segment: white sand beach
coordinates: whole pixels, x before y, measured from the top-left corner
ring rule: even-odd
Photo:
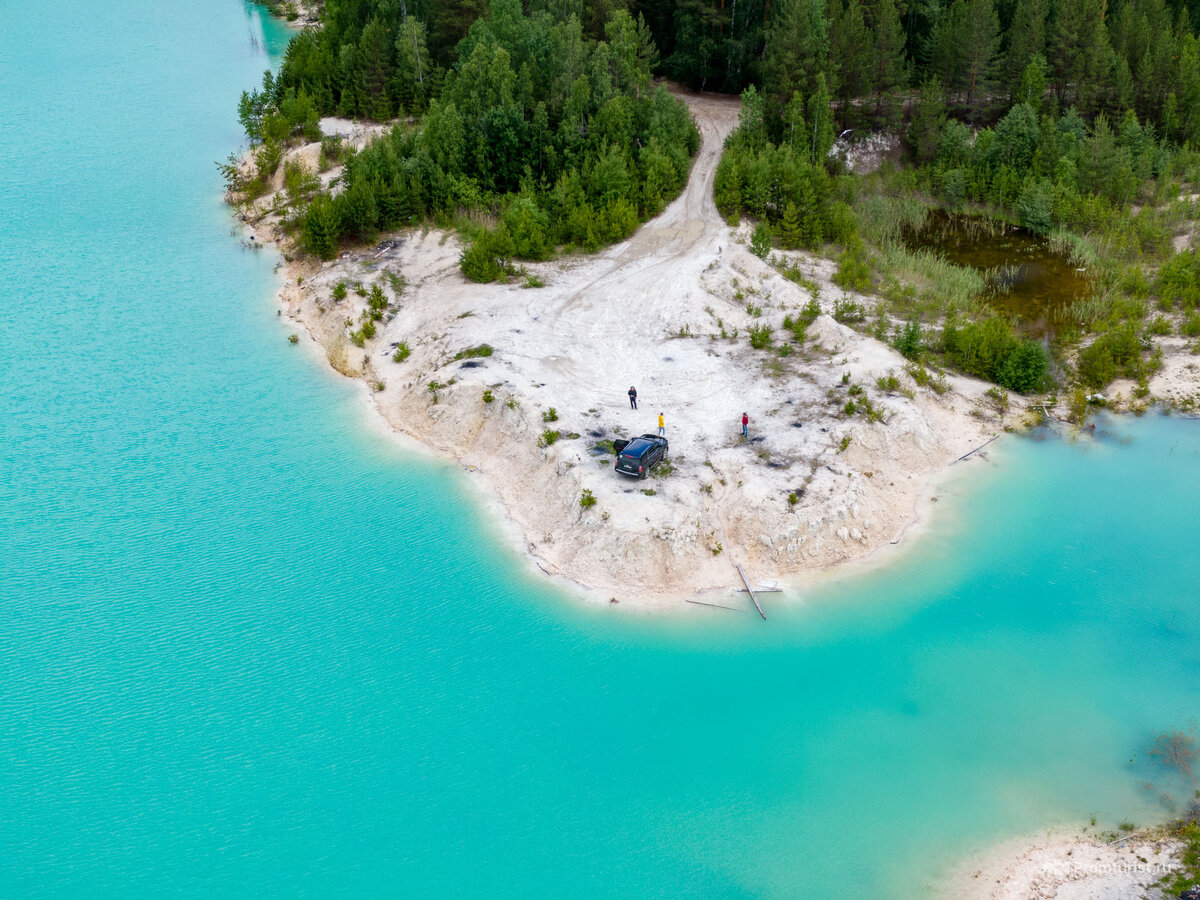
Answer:
[[[1136,833],[1118,840],[1108,841],[1081,831],[1057,830],[1043,834],[1023,837],[996,846],[958,866],[940,888],[940,895],[957,900],[1135,900],[1142,897],[1158,900],[1164,895],[1155,886],[1163,876],[1178,868],[1179,843],[1154,831]]]
[[[756,581],[779,580],[864,557],[904,536],[947,466],[1027,415],[1018,396],[1003,414],[986,396],[989,384],[948,375],[943,394],[917,385],[905,371],[906,361],[890,346],[840,325],[827,315],[844,292],[832,284],[833,262],[801,253],[786,254],[814,285],[824,313],[787,357],[749,346],[747,330],[764,322],[772,327],[774,348],[792,339],[780,324],[807,304],[812,295],[747,250],[748,225],[734,230],[721,219],[712,200],[712,184],[723,141],[737,124],[738,99],[685,94],[703,139],[684,193],[628,240],[598,253],[526,265],[546,286],[470,283],[457,268],[462,246],[455,234],[423,229],[382,236],[396,245],[362,247],[327,263],[298,255],[276,231],[269,196],[249,215],[258,241],[279,241],[287,258],[281,295],[284,313],[320,345],[337,371],[373,386],[372,403],[391,427],[463,466],[496,499],[521,547],[542,570],[572,582],[597,599],[659,609],[701,592],[730,590],[741,584],[733,564],[742,563]],[[659,412],[665,417],[673,473],[640,481],[615,474],[612,456],[593,451],[598,440],[655,432]],[[331,299],[336,283],[390,286],[389,272],[406,283],[372,340],[359,349],[349,339],[367,302],[352,289],[341,303]],[[380,129],[326,121],[359,147]],[[866,398],[882,419],[843,413],[847,401]],[[455,360],[456,354],[485,343],[495,350],[488,358]],[[539,446],[539,435],[552,428],[562,435],[552,446]],[[289,154],[315,163],[318,144]],[[412,350],[402,363],[391,359],[398,341]],[[896,375],[900,388],[883,390],[876,379]],[[750,418],[750,441],[739,434],[742,412]],[[625,393],[634,384],[641,408],[631,409]],[[598,500],[589,510],[579,504],[585,489]],[[558,420],[543,422],[552,407]]]

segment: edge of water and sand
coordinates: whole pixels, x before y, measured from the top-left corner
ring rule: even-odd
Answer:
[[[1185,845],[1163,825],[1119,837],[1090,833],[1088,826],[1056,828],[1003,841],[965,859],[951,869],[934,887],[938,896],[984,900],[1133,900],[1140,897],[1155,900],[1169,896],[1158,885],[1163,878],[1183,869],[1180,858]]]
[[[724,335],[779,319],[807,303],[810,294],[749,252],[747,230],[727,227],[712,203],[712,181],[724,138],[737,123],[737,100],[686,94],[703,136],[691,177],[680,197],[626,241],[592,256],[570,256],[526,267],[547,286],[472,285],[458,271],[459,241],[454,233],[421,228],[390,235],[396,244],[357,248],[326,264],[303,258],[281,232],[268,195],[245,216],[254,244],[274,244],[282,255],[280,309],[336,371],[358,381],[378,423],[403,444],[460,466],[489,519],[528,563],[580,596],[646,611],[684,610],[688,599],[744,604],[733,563],[744,564],[755,582],[780,581],[793,588],[886,565],[917,541],[935,513],[937,493],[961,457],[1030,419],[1014,394],[1008,410],[991,401],[988,383],[950,375],[940,391],[914,383],[893,348],[820,316],[809,329],[808,350],[780,360]],[[936,889],[945,896],[988,898],[1127,898],[1153,882],[1139,859],[1175,862],[1178,845],[1155,835],[1113,846],[1072,828],[1005,841],[962,863]],[[653,431],[658,411],[665,411],[675,473],[665,478],[631,483],[612,473],[612,457],[590,452],[596,440]],[[389,285],[389,270],[407,281],[374,338],[357,348],[348,337],[367,305],[352,289],[340,304],[330,299],[337,282]],[[1168,348],[1163,368],[1151,385],[1155,397],[1191,396],[1200,382],[1200,371],[1183,348]],[[832,285],[833,263],[800,253],[784,254],[816,286],[826,309],[842,291]],[[852,384],[862,387],[884,420],[873,422],[841,415]],[[360,147],[383,129],[327,119],[322,125]],[[315,171],[319,143],[289,152]],[[624,394],[630,382],[637,384],[645,411],[629,410]],[[738,418],[750,411],[753,442],[740,440]],[[482,343],[492,347],[491,357],[457,357]],[[899,390],[878,390],[876,378],[897,376]],[[550,428],[568,436],[548,445],[537,438]],[[412,355],[393,362],[393,347],[403,341]],[[586,489],[598,502],[588,510],[578,502]],[[339,175],[336,168],[321,174],[327,184]],[[558,420],[542,421],[553,406]]]
[[[335,370],[359,382],[388,430],[427,452],[463,468],[504,535],[531,564],[578,594],[643,610],[683,609],[684,600],[740,589],[739,563],[756,582],[797,584],[834,573],[884,565],[916,540],[934,513],[937,491],[958,460],[1004,433],[1041,419],[1035,402],[971,378],[948,374],[940,384],[917,384],[894,348],[822,315],[809,327],[807,343],[787,358],[752,348],[736,335],[764,322],[781,334],[781,320],[809,303],[813,286],[826,312],[837,298],[864,299],[833,285],[834,262],[803,253],[780,253],[808,282],[803,288],[748,251],[749,225],[731,229],[717,212],[711,190],[724,139],[738,124],[739,99],[679,91],[697,121],[702,141],[682,195],[627,240],[593,255],[572,255],[525,267],[544,287],[470,283],[457,267],[462,245],[454,232],[425,228],[398,231],[378,245],[354,248],[325,264],[302,255],[283,232],[276,200],[283,190],[282,165],[268,193],[242,213],[255,245],[273,244],[281,254],[280,312],[314,343]],[[596,442],[655,430],[657,412],[665,412],[673,473],[638,483],[617,475]],[[1163,367],[1151,383],[1152,395],[1178,403],[1200,388],[1200,368],[1184,345],[1165,347]],[[390,303],[376,334],[357,347],[351,337],[367,310],[366,291],[379,284]],[[357,149],[384,132],[387,126],[326,119],[321,127]],[[319,142],[291,150],[285,158],[318,171]],[[630,410],[624,394],[630,382],[638,385],[643,411]],[[1116,382],[1109,391],[1119,409],[1134,385]],[[315,23],[317,5],[299,0],[301,22]],[[339,301],[331,296],[337,283],[363,286]],[[740,438],[740,412],[750,412],[751,441]],[[335,166],[319,175],[327,186],[342,170]],[[597,501],[588,509],[579,502],[586,492]],[[845,415],[847,401],[858,404],[858,414]],[[469,356],[483,346],[491,356]]]
[[[570,256],[527,266],[546,286],[480,285],[466,281],[457,265],[462,246],[454,233],[427,229],[401,231],[377,246],[354,248],[327,264],[302,257],[281,233],[270,195],[246,213],[256,242],[276,244],[282,254],[282,313],[319,346],[333,368],[368,385],[371,405],[394,430],[466,470],[505,525],[504,532],[538,568],[589,597],[643,609],[681,608],[685,600],[740,588],[737,562],[758,582],[781,582],[853,562],[885,560],[896,543],[910,544],[928,518],[939,480],[958,459],[1026,419],[1023,408],[999,409],[987,396],[990,384],[953,375],[936,389],[914,383],[895,349],[822,316],[810,325],[807,344],[786,358],[747,346],[745,331],[799,312],[811,294],[748,251],[746,228],[729,228],[712,204],[711,187],[723,140],[737,123],[738,100],[686,94],[703,137],[690,180],[680,197],[626,241],[591,256]],[[673,473],[638,482],[612,472],[612,457],[593,448],[601,440],[655,431],[657,412],[665,412]],[[368,302],[352,288],[383,286],[390,306],[374,337],[358,348],[351,339]],[[832,285],[833,262],[797,253],[791,259],[818,288],[827,310],[842,291]],[[326,120],[322,125],[360,147],[379,129]],[[844,415],[846,402],[868,399],[878,418]],[[320,146],[313,143],[289,154],[313,166]],[[638,385],[642,410],[632,411],[624,394],[630,383]],[[741,412],[751,414],[751,441],[740,438]],[[339,281],[352,287],[340,303],[331,297]],[[462,357],[482,344],[492,348],[489,357]],[[406,279],[398,297],[388,272]],[[392,358],[400,342],[411,352],[400,362]],[[597,500],[591,509],[579,504],[585,490]],[[876,381],[890,375],[898,384],[885,390]],[[550,445],[542,436],[553,429],[561,437]]]

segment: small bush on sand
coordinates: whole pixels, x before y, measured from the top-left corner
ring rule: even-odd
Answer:
[[[455,361],[472,358],[486,358],[492,356],[494,351],[492,347],[486,343],[460,351],[454,357]]]
[[[761,259],[765,259],[770,252],[772,241],[772,231],[765,221],[760,221],[755,227],[750,240],[750,250]]]

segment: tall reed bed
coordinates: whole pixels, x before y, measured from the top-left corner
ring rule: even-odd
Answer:
[[[880,250],[878,261],[885,278],[894,279],[898,284],[911,286],[911,291],[893,292],[889,299],[894,306],[910,308],[895,310],[902,313],[920,312],[930,318],[977,311],[989,288],[987,277],[975,269],[954,265],[939,255],[927,250],[911,250],[897,243],[889,243]]]
[[[918,231],[925,225],[929,212],[928,207],[914,196],[892,196],[880,193],[862,193],[855,199],[854,208],[860,234],[867,242],[879,246],[899,242],[905,231]]]

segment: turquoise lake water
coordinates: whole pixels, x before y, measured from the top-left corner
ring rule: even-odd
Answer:
[[[534,579],[481,517],[461,474],[399,450],[370,426],[361,395],[287,340],[272,303],[274,257],[243,248],[220,201],[216,166],[240,141],[234,103],[285,44],[287,33],[238,1],[178,4],[122,0],[82,9],[15,0],[0,10],[0,375],[0,896],[631,896],[919,897],[950,862],[995,840],[1064,821],[1145,822],[1167,815],[1144,747],[1157,730],[1194,726],[1200,706],[1199,422],[1156,418],[1105,423],[1098,441],[1007,439],[942,490],[933,526],[899,562],[768,604],[769,620],[712,609],[659,619],[581,605]]]

